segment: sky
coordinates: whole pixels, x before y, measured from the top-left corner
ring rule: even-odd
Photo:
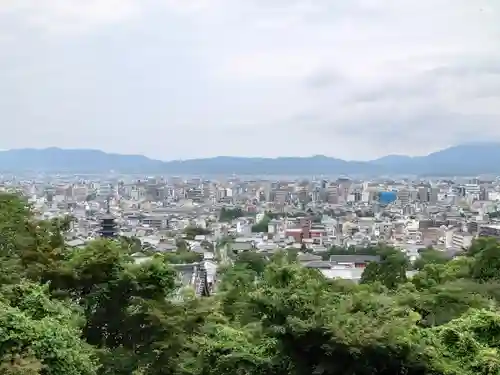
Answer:
[[[125,154],[141,154],[164,160],[230,155],[267,157],[325,155],[352,160],[368,160],[389,154],[421,155],[456,144],[480,141],[500,141],[500,0],[123,0],[0,0],[0,149],[36,147],[89,148]]]

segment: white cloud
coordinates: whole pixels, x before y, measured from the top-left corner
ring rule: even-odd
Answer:
[[[17,128],[0,147],[45,146],[97,147],[121,152],[142,153],[162,158],[189,157],[234,153],[259,155],[326,154],[353,159],[374,157],[387,153],[406,152],[418,155],[478,135],[500,140],[500,101],[500,3],[489,0],[383,0],[143,0],[44,0],[0,1],[0,46],[4,58],[0,63],[0,86],[9,91],[0,107],[4,118]],[[28,131],[37,137],[26,138]]]
[[[88,32],[99,26],[107,25],[123,21],[131,17],[141,9],[134,0],[48,0],[44,1],[34,0],[0,0],[0,12],[19,18],[21,22],[25,22],[29,25],[39,30],[46,31],[59,34],[77,31],[80,32]]]

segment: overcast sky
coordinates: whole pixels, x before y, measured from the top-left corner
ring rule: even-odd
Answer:
[[[500,0],[112,0],[0,0],[0,149],[32,147],[96,148],[111,152],[143,154],[164,160],[222,155],[261,156],[297,156],[321,154],[349,159],[369,159],[388,154],[424,154],[458,143],[486,140],[500,141]]]

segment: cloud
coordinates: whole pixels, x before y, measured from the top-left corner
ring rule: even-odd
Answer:
[[[29,0],[2,0],[0,3],[0,14],[16,18],[21,23],[40,31],[61,34],[71,32],[87,32],[91,31],[96,27],[112,24],[126,20],[133,16],[139,9],[134,1],[130,0],[87,0],[83,1],[73,0],[49,0],[45,1]]]
[[[367,84],[348,98],[348,102],[374,102],[395,99],[403,100],[408,99],[428,98],[432,95],[436,100],[443,96],[452,95],[469,99],[497,96],[500,92],[500,57],[497,61],[490,58],[486,60],[466,61],[430,69],[412,75],[400,76],[395,76],[391,79],[386,79],[371,86]]]
[[[0,148],[38,146],[89,147],[118,152],[141,153],[164,159],[236,154],[265,156],[323,154],[352,159],[367,159],[390,153],[422,154],[481,135],[500,140],[500,63],[500,3],[487,0],[384,1],[354,0],[143,0],[80,0],[12,1],[0,0],[0,76],[2,125],[10,135],[1,141]]]
[[[318,89],[320,90],[332,87],[343,83],[344,79],[341,74],[334,72],[330,70],[325,70],[321,71],[318,71],[309,76],[305,80],[305,86],[314,90]]]

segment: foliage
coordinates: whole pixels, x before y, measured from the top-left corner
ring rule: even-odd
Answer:
[[[189,246],[188,242],[183,239],[177,239],[176,242],[177,251],[187,251],[189,250]]]
[[[381,261],[368,264],[360,284],[345,280],[328,280],[317,270],[303,267],[296,262],[297,248],[279,252],[268,258],[254,251],[242,252],[219,273],[215,296],[196,298],[192,288],[182,287],[171,263],[182,263],[193,254],[180,246],[176,253],[155,255],[148,261],[136,264],[130,255],[136,240],[96,240],[81,249],[66,249],[63,236],[68,220],[39,221],[24,200],[15,195],[0,195],[0,258],[3,267],[0,283],[0,374],[47,375],[97,374],[116,375],[148,374],[159,375],[230,375],[234,374],[309,375],[397,374],[418,375],[483,375],[500,373],[500,310],[500,244],[492,239],[478,239],[463,256],[449,260],[429,248],[422,251],[422,261],[414,265],[416,274],[407,280],[408,259],[398,250],[385,246],[378,246],[367,250],[332,248],[328,254],[379,255]],[[187,229],[187,236],[201,234],[200,229]]]
[[[219,221],[222,222],[230,222],[235,219],[245,216],[246,214],[242,209],[237,207],[237,208],[232,209],[223,207],[220,212],[219,217]]]
[[[133,237],[120,236],[119,239],[121,242],[122,246],[128,248],[130,254],[131,254],[143,251],[143,247],[139,238],[132,236]]]
[[[499,218],[500,216],[500,211],[495,211],[493,212],[489,212],[488,215],[490,219],[495,218]]]
[[[196,236],[201,235],[207,235],[211,234],[211,231],[207,229],[195,226],[188,226],[188,227],[184,229],[183,233],[184,233],[186,239],[190,240],[194,240]]]
[[[0,352],[2,373],[19,374],[66,374],[70,375],[93,374],[97,373],[98,365],[95,349],[80,339],[78,316],[75,311],[61,303],[50,299],[47,288],[23,282],[15,286],[4,288],[2,292],[2,300],[0,304]]]
[[[187,264],[192,263],[199,262],[203,260],[203,254],[197,253],[192,251],[184,250],[178,250],[174,252],[168,252],[162,255],[166,262],[172,264]]]
[[[228,244],[233,243],[235,238],[231,236],[227,235],[229,236],[225,236],[218,241],[217,246],[218,248],[223,247],[227,245]]]
[[[451,259],[442,251],[436,250],[432,248],[426,248],[419,251],[419,258],[414,262],[413,267],[416,270],[421,270],[428,264],[445,264]]]
[[[409,266],[409,262],[406,256],[398,250],[388,247],[381,247],[377,249],[377,253],[380,257],[380,262],[370,262],[362,274],[361,282],[362,284],[379,282],[390,289],[394,289],[400,284],[406,282],[406,272]]]
[[[498,243],[493,239],[487,239],[489,240],[484,240],[480,243],[474,243],[473,248],[480,244],[481,248],[480,252],[474,249],[472,250],[477,253],[475,255],[475,260],[470,269],[472,278],[473,278],[479,281],[500,280],[500,257],[498,253],[499,249]]]
[[[251,231],[254,233],[267,233],[268,231],[268,225],[271,220],[272,220],[271,217],[266,214],[260,221],[252,226]]]
[[[377,247],[363,247],[357,248],[353,246],[347,247],[331,246],[328,251],[320,254],[323,260],[329,260],[332,255],[368,255],[372,256],[373,255],[377,255],[379,250]]]
[[[261,254],[251,251],[243,251],[238,254],[234,263],[236,266],[240,265],[249,269],[253,271],[259,275],[263,273],[266,267],[267,263],[267,259]]]

